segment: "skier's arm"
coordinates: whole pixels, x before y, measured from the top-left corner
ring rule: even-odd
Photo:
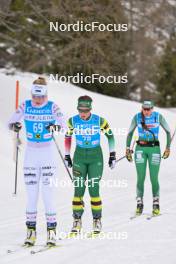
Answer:
[[[53,104],[53,114],[54,118],[56,121],[55,125],[56,123],[56,125],[60,125],[62,129],[66,131],[67,129],[67,127],[64,116],[57,104]]]
[[[113,133],[106,119],[102,118],[100,118],[100,127],[102,132],[103,130],[104,135],[108,138],[109,150],[110,154],[112,152],[115,152],[115,141]]]
[[[161,127],[165,130],[167,137],[167,139],[166,148],[169,149],[171,144],[171,135],[169,126],[164,117],[160,114],[159,119]]]
[[[126,147],[129,148],[130,148],[131,143],[133,135],[134,132],[137,126],[137,120],[136,115],[135,115],[132,120],[129,130],[127,137],[126,143]]]
[[[21,104],[16,111],[11,117],[9,121],[8,122],[8,128],[11,130],[13,130],[13,124],[17,123],[15,122],[20,122],[21,120],[24,116],[24,114],[25,102]]]
[[[68,127],[67,134],[66,132],[65,139],[65,155],[70,155],[71,148],[71,144],[73,132],[74,129],[72,123],[72,118],[70,118],[67,123]]]

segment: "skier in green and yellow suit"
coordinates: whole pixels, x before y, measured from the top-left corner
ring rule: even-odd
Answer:
[[[159,129],[160,125],[165,131],[167,136],[166,148],[163,155],[164,159],[168,158],[170,153],[171,136],[169,127],[164,117],[160,113],[152,111],[154,106],[152,101],[144,101],[142,107],[142,111],[134,116],[127,136],[126,149],[126,157],[128,161],[132,162],[132,154],[130,148],[131,142],[133,135],[135,129],[138,128],[139,139],[138,139],[136,148],[135,153],[135,161],[137,173],[137,205],[136,214],[138,215],[142,214],[143,210],[144,180],[145,182],[147,161],[148,161],[150,173],[150,178],[152,186],[153,200],[153,215],[160,215],[159,196],[159,184],[158,177],[161,159],[160,143],[158,138],[159,134]]]
[[[116,160],[115,146],[115,142],[113,134],[107,121],[103,118],[97,115],[91,113],[92,105],[92,99],[88,96],[81,96],[78,100],[78,107],[77,107],[79,114],[70,118],[68,121],[68,125],[69,129],[66,134],[65,141],[65,162],[68,167],[72,167],[72,161],[70,155],[71,143],[72,135],[74,134],[76,138],[76,148],[73,159],[73,166],[74,188],[74,195],[72,204],[73,206],[73,214],[74,220],[73,224],[72,233],[76,233],[80,232],[82,226],[81,219],[84,209],[83,197],[85,192],[86,186],[86,180],[88,180],[87,183],[89,192],[91,199],[91,204],[93,219],[93,231],[99,233],[101,230],[102,202],[100,197],[99,188],[99,183],[101,179],[103,171],[103,157],[102,150],[100,144],[100,134],[103,132],[108,139],[110,156],[109,157],[109,166],[112,170],[115,166]]]

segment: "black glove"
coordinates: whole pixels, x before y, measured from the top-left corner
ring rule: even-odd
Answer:
[[[116,162],[116,152],[110,152],[109,163],[108,163],[110,168],[113,169],[115,168]]]
[[[56,131],[59,132],[61,128],[61,126],[60,125],[56,125],[51,123],[48,123],[50,124],[46,126],[46,129],[50,132]]]
[[[12,123],[10,126],[13,131],[17,133],[21,130],[22,126],[23,125],[19,122],[15,122],[17,123]]]
[[[70,155],[65,155],[65,163],[68,168],[71,168],[72,166],[72,161]]]

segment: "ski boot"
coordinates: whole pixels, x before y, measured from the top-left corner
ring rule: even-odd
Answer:
[[[34,245],[36,241],[36,228],[34,227],[27,227],[27,236],[24,243],[24,246],[34,246]]]
[[[137,202],[136,215],[138,215],[138,216],[142,214],[143,210],[143,199],[141,197],[137,197]]]
[[[156,216],[160,215],[160,210],[159,201],[159,197],[154,197],[153,200],[153,209],[152,213],[155,217]]]
[[[57,237],[56,232],[56,227],[52,227],[54,228],[47,228],[47,244],[46,242],[47,246],[56,246]]]
[[[99,234],[101,231],[102,227],[101,218],[94,218],[93,221],[93,233],[95,234]]]
[[[73,225],[71,232],[72,234],[76,234],[80,233],[82,227],[82,223],[81,218],[74,218]]]

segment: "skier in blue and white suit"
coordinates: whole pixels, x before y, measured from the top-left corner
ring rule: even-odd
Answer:
[[[37,208],[37,204],[39,193],[39,186],[41,181],[42,198],[44,202],[45,208],[47,227],[47,244],[56,244],[56,227],[57,223],[56,218],[56,211],[54,194],[55,192],[55,185],[51,184],[55,178],[57,173],[57,162],[55,152],[55,147],[53,141],[51,130],[66,129],[66,124],[62,113],[57,105],[53,101],[48,101],[47,92],[47,85],[45,79],[40,77],[33,82],[31,93],[32,93],[32,100],[27,100],[19,106],[17,110],[13,115],[9,122],[9,129],[18,133],[22,127],[20,122],[23,118],[25,124],[27,143],[24,161],[24,176],[27,194],[26,218],[27,232],[27,237],[24,244],[30,245],[34,245],[36,240],[36,228]]]

